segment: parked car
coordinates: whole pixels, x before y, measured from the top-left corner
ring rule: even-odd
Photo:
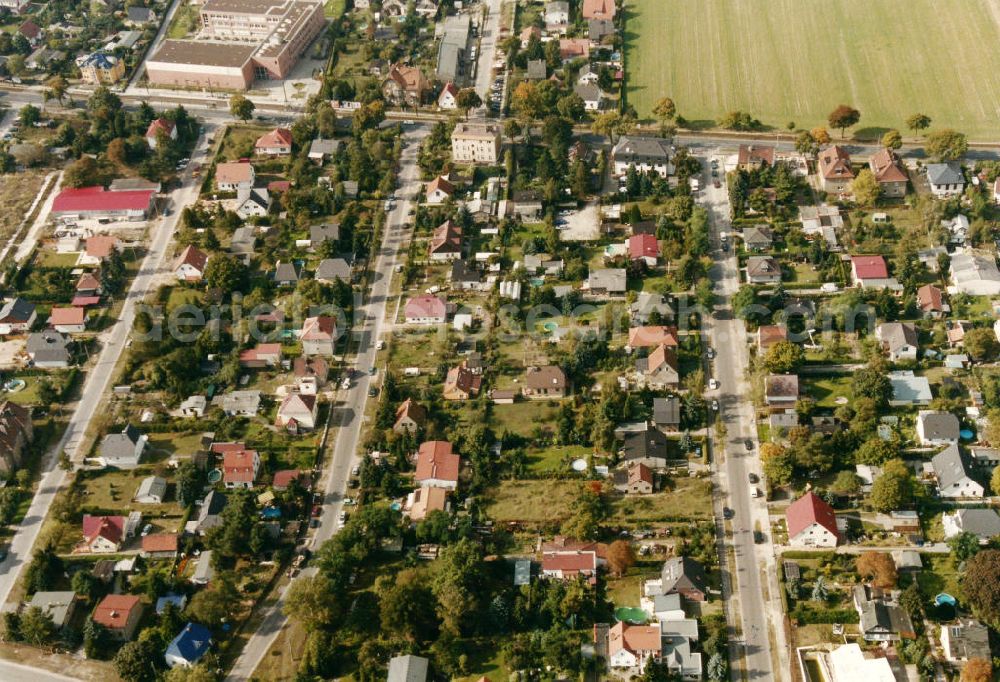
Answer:
[[[751,484],[755,484],[759,482],[759,478],[755,473],[751,472],[748,475],[748,479]]]
[[[753,442],[751,439],[746,439],[744,442],[745,447],[747,451],[753,451],[754,447]]]

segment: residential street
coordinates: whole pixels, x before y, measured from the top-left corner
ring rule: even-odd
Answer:
[[[495,59],[501,12],[502,0],[482,0],[482,6],[488,8],[488,15],[480,30],[480,47],[475,87],[477,93],[486,104],[489,100],[492,77],[492,66]]]
[[[700,202],[709,212],[713,240],[715,264],[710,273],[719,299],[714,316],[706,316],[704,327],[717,354],[711,376],[719,381],[719,389],[706,393],[709,399],[718,399],[720,404],[719,417],[726,427],[725,443],[716,445],[715,458],[718,483],[730,508],[736,512],[731,522],[733,534],[726,546],[732,548],[737,572],[729,581],[735,589],[736,599],[729,602],[730,612],[739,614],[743,637],[733,643],[731,651],[734,656],[742,656],[748,679],[761,680],[784,680],[789,668],[776,575],[774,554],[770,542],[767,508],[763,498],[751,498],[750,472],[761,474],[752,405],[745,399],[749,392],[744,376],[748,361],[743,323],[733,316],[729,301],[740,286],[736,257],[730,252],[719,249],[719,232],[728,231],[729,214],[728,199],[725,186],[715,189],[709,181],[703,191]],[[765,533],[765,543],[755,545],[753,532],[757,528]],[[777,651],[780,670],[773,669],[772,646]],[[748,438],[754,442],[754,452],[748,452],[743,444]],[[769,577],[765,587],[761,573]],[[733,679],[740,679],[734,668]],[[741,641],[745,651],[739,651]]]
[[[4,682],[64,682],[77,680],[78,678],[68,676],[52,672],[36,667],[31,667],[8,661],[0,660],[0,679]]]
[[[358,464],[357,450],[369,388],[372,384],[381,385],[384,367],[373,378],[368,370],[377,364],[375,345],[384,328],[392,321],[385,318],[390,285],[397,262],[401,262],[402,250],[409,241],[413,225],[408,214],[413,205],[411,199],[421,186],[416,156],[421,142],[430,131],[430,126],[419,124],[407,128],[403,136],[408,146],[402,151],[397,196],[401,197],[388,217],[379,254],[373,269],[369,297],[356,312],[356,352],[351,389],[338,393],[338,404],[334,407],[333,424],[338,427],[333,434],[333,452],[326,470],[326,476],[320,488],[325,494],[319,526],[314,532],[311,545],[314,552],[339,529],[338,516],[343,507],[342,503],[353,466]],[[288,585],[277,602],[266,610],[262,623],[248,641],[227,680],[249,680],[287,621],[281,610]],[[300,575],[309,575],[314,572],[308,569]]]
[[[59,453],[64,451],[77,466],[86,452],[81,447],[84,443],[88,427],[101,404],[125,345],[134,320],[136,304],[142,302],[153,286],[157,274],[168,261],[170,243],[180,216],[179,207],[192,203],[197,199],[200,182],[191,180],[191,170],[184,171],[182,187],[171,194],[168,201],[174,208],[169,216],[151,221],[148,252],[127,294],[119,321],[101,335],[102,349],[95,362],[87,368],[85,381],[63,437],[46,454],[41,467],[43,473],[34,497],[26,514],[16,531],[7,556],[0,564],[0,605],[7,601],[21,571],[30,560],[31,552],[45,518],[56,495],[66,480],[66,472],[58,466]],[[206,124],[205,131],[210,135],[215,126]],[[202,145],[201,137],[196,144],[196,149]]]

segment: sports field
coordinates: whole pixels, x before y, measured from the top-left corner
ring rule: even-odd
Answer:
[[[1000,141],[1000,0],[627,0],[626,61],[628,102],[646,119],[659,96],[673,97],[680,115],[706,124],[733,110],[744,110],[769,125],[782,128],[790,121],[807,128],[824,123],[829,112],[841,102],[861,110],[860,129],[899,127],[906,135],[904,119],[917,111],[932,116],[932,127],[951,126],[978,140]]]

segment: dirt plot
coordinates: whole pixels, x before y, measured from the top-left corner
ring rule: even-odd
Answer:
[[[42,185],[44,174],[37,171],[29,171],[21,173],[9,174],[0,176],[0,239],[7,239],[24,219],[30,207]]]

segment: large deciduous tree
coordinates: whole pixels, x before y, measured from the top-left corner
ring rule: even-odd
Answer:
[[[230,107],[230,112],[233,117],[247,122],[253,115],[255,109],[255,105],[251,100],[240,94],[234,94],[230,99],[229,105]]]
[[[885,589],[890,589],[896,586],[898,576],[896,567],[892,556],[885,552],[864,552],[856,558],[856,569],[861,579],[870,581],[872,585]]]
[[[915,133],[927,129],[930,125],[932,121],[930,117],[924,114],[916,113],[907,117],[906,122],[907,128]]]
[[[995,628],[1000,627],[1000,550],[989,549],[978,553],[966,563],[966,568],[962,583],[962,587],[966,600],[978,617]]]
[[[618,576],[622,575],[635,563],[636,559],[631,543],[624,540],[617,540],[608,547],[607,554],[607,558],[611,571]]]
[[[858,205],[868,207],[874,206],[881,194],[881,188],[872,171],[868,168],[863,168],[851,183],[851,190],[855,200]]]
[[[856,125],[859,121],[861,116],[860,112],[856,109],[848,105],[842,104],[834,109],[828,116],[828,122],[831,128],[840,129],[843,138],[845,135],[846,128]]]
[[[885,463],[882,474],[875,479],[870,496],[870,502],[875,511],[886,512],[903,508],[911,503],[913,498],[913,481],[912,474],[903,461],[895,458]]]
[[[928,154],[933,158],[940,161],[948,161],[960,159],[966,152],[968,148],[968,143],[965,135],[952,129],[939,129],[929,133],[926,138],[925,147]]]

